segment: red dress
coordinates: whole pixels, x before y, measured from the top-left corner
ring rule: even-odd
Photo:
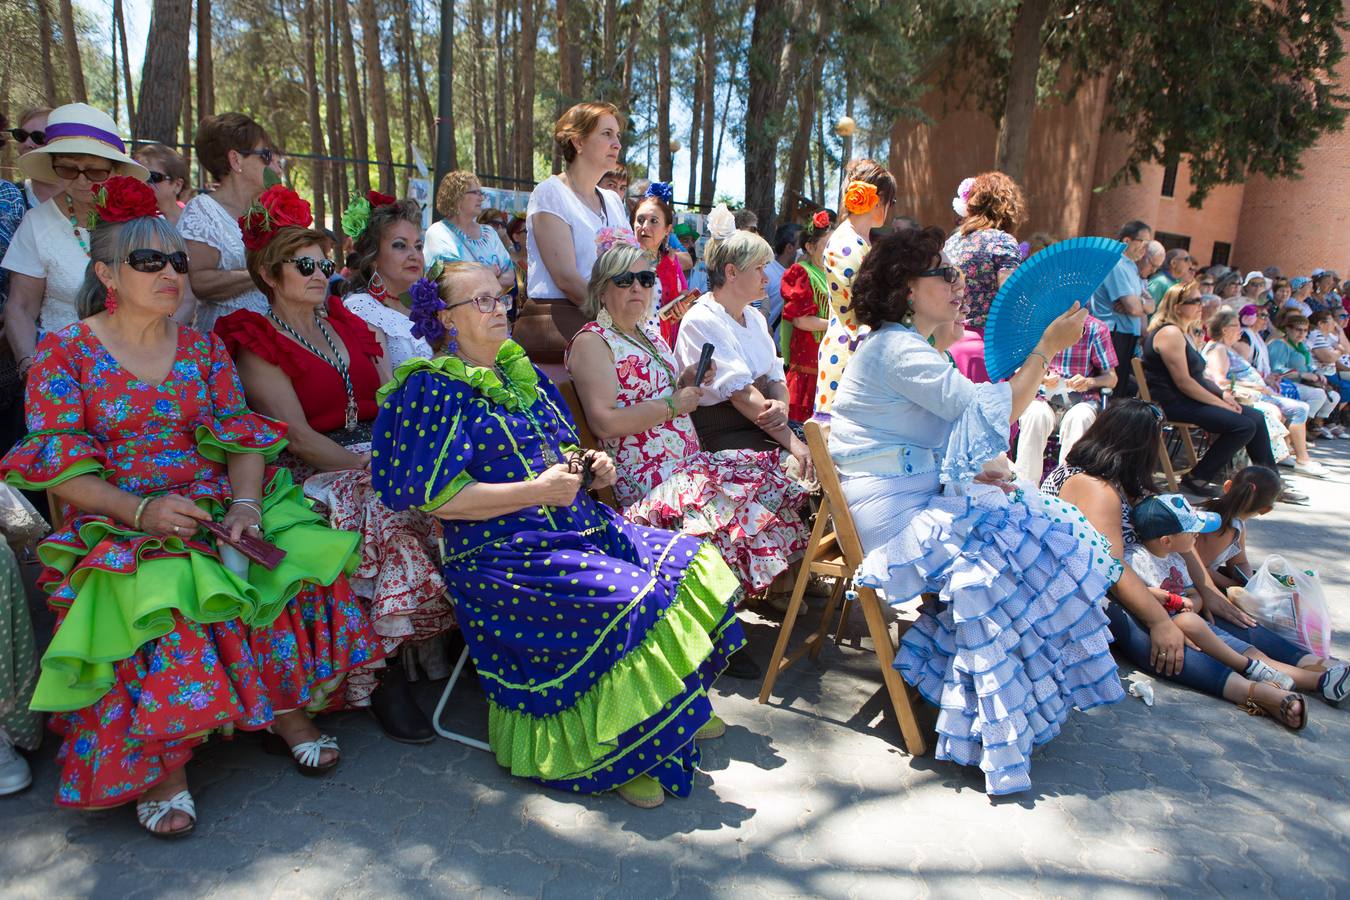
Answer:
[[[687,279],[674,253],[667,250],[661,253],[655,271],[661,285],[662,297],[661,301],[662,305],[669,303],[689,289]],[[670,321],[663,320],[659,323],[661,334],[669,347],[675,346],[679,323],[679,319]]]
[[[824,331],[812,332],[797,328],[791,324],[797,317],[816,316],[829,320],[828,290],[818,293],[813,286],[807,271],[800,263],[794,263],[783,275],[780,290],[783,301],[783,327],[791,329],[788,357],[788,369],[785,375],[789,398],[788,418],[794,422],[804,422],[811,418],[815,408],[819,348]]]
[[[271,723],[276,710],[328,708],[332,690],[348,670],[380,658],[382,650],[343,573],[355,563],[356,540],[331,529],[305,503],[286,470],[268,466],[264,479],[262,529],[288,556],[273,572],[251,564],[242,577],[222,564],[209,534],[160,538],[133,530],[131,524],[64,506],[65,525],[38,546],[44,569],[39,581],[58,622],[44,661],[32,707],[55,712],[50,726],[63,736],[58,804],[77,807],[108,807],[130,801],[186,763],[195,747],[216,729],[262,729]],[[156,385],[139,380],[119,364],[84,322],[40,342],[26,392],[28,434],[0,463],[9,483],[39,491],[83,475],[94,475],[138,496],[176,492],[220,519],[232,494],[226,454],[255,453],[274,459],[284,443],[285,426],[248,410],[232,363],[219,339],[179,325],[176,359],[166,380]]]
[[[440,527],[433,517],[418,510],[393,511],[380,502],[371,487],[371,473],[365,469],[317,473],[290,454],[283,458],[303,484],[306,495],[322,504],[333,528],[362,534],[360,563],[351,577],[352,589],[364,603],[387,652],[392,654],[406,641],[418,642],[440,635],[454,626],[454,619],[438,564]],[[235,357],[244,349],[277,366],[289,376],[310,427],[319,432],[333,432],[345,426],[347,392],[339,371],[277,330],[265,316],[242,309],[217,321],[215,328]],[[360,423],[372,423],[378,411],[377,392],[382,382],[374,362],[382,356],[382,348],[368,324],[347,310],[337,297],[330,297],[327,321],[346,347]],[[352,704],[365,705],[376,684],[374,670],[356,671],[347,681],[347,699]]]

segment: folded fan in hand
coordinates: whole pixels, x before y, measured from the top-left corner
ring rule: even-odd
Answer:
[[[991,381],[1000,381],[1012,375],[1034,349],[1047,326],[1077,301],[1084,305],[1119,261],[1125,248],[1123,243],[1103,237],[1079,237],[1055,243],[1025,260],[1004,283],[991,304],[984,335],[986,367]]]

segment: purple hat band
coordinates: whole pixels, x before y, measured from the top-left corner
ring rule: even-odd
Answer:
[[[75,137],[88,137],[109,145],[115,148],[118,152],[125,153],[125,145],[122,139],[117,134],[82,123],[71,122],[51,124],[45,129],[46,137],[49,142],[55,139]]]

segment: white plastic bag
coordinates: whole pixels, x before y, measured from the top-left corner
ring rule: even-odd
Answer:
[[[1292,568],[1281,555],[1269,556],[1244,588],[1231,590],[1233,601],[1265,627],[1321,658],[1329,658],[1331,654],[1331,636],[1330,619],[1323,590],[1316,572]]]
[[[49,530],[49,526],[28,500],[17,490],[7,484],[0,483],[0,530],[7,541],[16,544],[30,543],[43,537]]]

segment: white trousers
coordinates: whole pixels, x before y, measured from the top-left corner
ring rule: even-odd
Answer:
[[[1330,391],[1314,386],[1301,383],[1296,383],[1299,399],[1308,404],[1310,408],[1310,418],[1324,419],[1330,415],[1339,401],[1339,395],[1334,391]]]
[[[1018,476],[1038,485],[1041,480],[1047,443],[1056,428],[1056,412],[1046,401],[1036,398],[1019,419],[1019,433],[1017,457],[1013,464]],[[1069,408],[1059,422],[1060,450],[1058,463],[1063,465],[1070,450],[1094,422],[1098,412],[1096,404],[1081,401]]]

